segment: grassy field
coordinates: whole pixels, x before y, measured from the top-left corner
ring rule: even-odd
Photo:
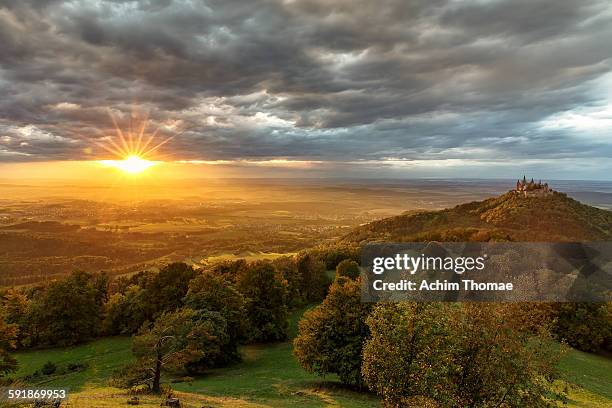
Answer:
[[[378,406],[378,400],[373,396],[359,393],[346,389],[334,381],[336,377],[329,377],[326,382],[302,370],[291,355],[291,343],[284,343],[265,347],[248,347],[244,349],[244,360],[241,364],[234,367],[212,371],[210,375],[197,379],[190,384],[184,383],[173,385],[177,390],[220,397],[230,397],[276,407],[293,407],[297,406],[320,407],[329,406],[354,407],[373,407]]]
[[[73,347],[30,351],[18,353],[19,369],[15,376],[20,377],[39,371],[46,362],[50,361],[61,367],[69,363],[85,363],[89,366],[83,371],[60,375],[52,376],[44,382],[35,382],[36,385],[66,387],[75,392],[85,388],[105,385],[112,372],[123,365],[132,358],[131,347],[131,339],[127,337],[112,337],[97,340],[87,344]]]
[[[596,408],[612,407],[612,359],[575,350],[571,350],[562,360],[559,367],[562,372],[565,385],[569,387],[569,406]]]
[[[271,252],[258,252],[246,251],[237,255],[231,253],[227,253],[219,255],[210,256],[203,259],[205,261],[211,263],[226,261],[232,261],[242,259],[248,262],[252,262],[262,260],[273,260],[281,257],[288,256],[292,256],[296,254],[296,252],[277,253]]]
[[[196,378],[189,382],[172,383],[172,387],[187,408],[192,407],[342,407],[355,408],[380,406],[374,395],[355,392],[340,385],[332,375],[324,379],[305,372],[293,358],[290,341],[272,345],[243,347],[244,362],[227,368],[212,370],[208,375]],[[107,387],[107,381],[113,371],[132,359],[130,351],[131,341],[127,336],[101,339],[84,345],[70,348],[30,351],[16,354],[21,366],[17,376],[21,377],[40,369],[49,360],[61,367],[70,362],[87,362],[87,370],[52,377],[39,385],[71,388],[72,394],[69,407],[98,408],[126,406],[127,394],[123,391]],[[612,359],[572,350],[566,354],[560,365],[563,377],[558,386],[569,388],[569,407],[594,408],[612,407]],[[153,396],[142,396],[140,406],[159,406],[161,399]],[[291,333],[296,332],[298,318],[305,310],[300,310],[291,320]]]

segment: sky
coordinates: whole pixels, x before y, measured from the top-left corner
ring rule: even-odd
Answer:
[[[186,168],[189,174],[207,173],[252,176],[382,177],[518,177],[524,174],[551,179],[612,179],[612,8],[607,0],[476,0],[335,0],[102,1],[0,0],[0,172],[17,177],[29,169],[116,158],[106,147],[117,137],[113,117],[123,131],[147,118],[146,134],[166,143],[154,152],[155,158]]]

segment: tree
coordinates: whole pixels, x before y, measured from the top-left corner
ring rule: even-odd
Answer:
[[[3,307],[0,305],[0,378],[8,373],[16,371],[17,367],[17,362],[9,353],[9,351],[15,348],[18,334],[18,328],[16,324],[7,323],[6,318],[6,313]]]
[[[301,286],[300,291],[303,299],[307,302],[321,301],[325,296],[330,282],[326,274],[325,264],[313,256],[307,253],[303,253],[296,256],[296,263],[297,273],[299,274]]]
[[[22,347],[28,344],[29,339],[28,313],[31,302],[24,293],[15,289],[11,288],[7,289],[0,300],[0,308],[4,308],[6,323],[9,324],[13,324],[17,326],[18,336],[16,340],[16,348]]]
[[[240,355],[238,349],[239,342],[245,337],[248,325],[248,321],[244,297],[225,276],[219,276],[210,272],[204,272],[190,282],[189,290],[184,300],[186,306],[195,310],[202,311],[217,312],[227,321],[227,342],[222,344],[222,352],[217,360],[213,361],[213,365],[220,366],[240,360]],[[198,364],[194,363],[193,368]]]
[[[309,251],[308,252],[324,262],[326,270],[334,270],[340,262],[346,259],[350,259],[355,261],[359,261],[361,254],[361,250],[360,245],[343,243],[343,244],[336,243],[329,245],[323,245]]]
[[[31,343],[42,345],[58,345],[63,346],[77,344],[93,337],[99,333],[104,301],[106,300],[106,289],[108,281],[106,275],[81,272],[75,272],[65,279],[51,283],[45,290],[32,300],[28,315],[28,323],[31,327]]]
[[[233,282],[236,280],[240,270],[246,266],[247,262],[243,259],[238,259],[236,260],[228,260],[217,262],[212,264],[207,267],[207,271],[219,276],[224,276],[229,280]]]
[[[238,273],[236,287],[246,298],[246,309],[250,324],[249,331],[250,331],[249,340],[256,342],[277,341],[286,340],[288,331],[287,283],[269,261],[258,261],[244,266]]]
[[[188,290],[190,281],[195,276],[195,272],[191,266],[183,263],[172,263],[161,269],[158,273],[150,272],[141,272],[128,281],[118,280],[119,290],[113,294],[105,306],[105,316],[103,324],[105,334],[134,334],[147,321],[151,322],[164,312],[172,311],[183,306],[183,299]]]
[[[161,315],[150,327],[144,326],[134,339],[132,350],[137,359],[134,363],[127,365],[117,376],[114,383],[125,386],[130,386],[143,383],[149,384],[152,391],[158,394],[161,390],[161,376],[163,371],[176,372],[188,372],[188,368],[191,363],[204,360],[214,360],[222,351],[222,344],[226,339],[226,323],[219,313],[211,312],[198,312],[188,308],[183,308],[172,312],[167,312]]]
[[[361,271],[358,263],[349,259],[347,259],[342,261],[337,265],[336,270],[336,277],[343,276],[353,279],[355,279],[360,276]]]
[[[559,340],[563,340],[573,347],[583,351],[596,352],[603,348],[612,351],[612,303],[562,303],[557,306],[556,311],[556,322],[553,330]]]
[[[103,332],[108,335],[125,334],[134,334],[145,322],[154,320],[154,316],[157,314],[156,307],[150,299],[149,292],[144,288],[136,284],[132,284],[127,287],[123,293],[119,292],[112,295],[106,303],[104,307],[104,320],[102,324]]]
[[[295,308],[303,305],[306,301],[302,293],[303,285],[302,277],[298,271],[295,257],[284,256],[276,259],[273,262],[275,268],[287,283],[288,303],[288,307]]]
[[[331,286],[328,294],[323,303],[310,311],[306,312],[299,324],[299,332],[294,341],[294,354],[300,363],[307,371],[322,375],[333,373],[338,374],[342,382],[349,385],[362,386],[361,367],[361,359],[363,344],[369,331],[365,321],[372,308],[371,304],[361,302],[360,282],[343,277],[339,277]]]
[[[443,303],[393,303],[378,305],[366,321],[371,333],[364,346],[362,371],[364,379],[370,389],[380,395],[387,405],[395,407],[418,406],[414,398],[431,396],[446,392],[451,388],[449,373],[451,369],[447,356],[449,344],[447,343],[450,315],[443,312],[450,307]],[[438,395],[440,399],[444,399],[442,395]]]
[[[454,345],[452,356],[455,369],[451,376],[454,386],[453,400],[460,406],[473,407],[505,406],[510,407],[550,407],[557,406],[556,401],[552,401],[548,398],[555,395],[551,390],[552,382],[557,376],[556,366],[558,362],[559,352],[545,327],[535,334],[532,330],[525,330],[512,311],[515,309],[502,304],[463,303],[459,315],[451,321],[451,336],[450,343]]]
[[[556,376],[557,350],[544,330],[535,335],[529,330],[522,330],[510,309],[501,304],[482,304],[406,303],[378,306],[367,321],[371,331],[371,335],[364,348],[363,374],[370,388],[378,393],[388,406],[420,406],[432,404],[442,407],[526,407],[548,407],[557,406],[550,398],[560,397],[551,391],[551,385]]]
[[[161,269],[158,274],[154,275],[145,287],[147,291],[146,295],[153,304],[154,318],[164,312],[171,311],[181,307],[182,301],[188,290],[190,280],[194,278],[196,274],[192,267],[184,263],[172,263]]]

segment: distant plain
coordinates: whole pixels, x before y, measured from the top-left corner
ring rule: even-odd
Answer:
[[[334,240],[346,234],[355,226],[408,211],[421,209],[436,210],[497,195],[512,188],[516,180],[436,179],[405,180],[307,179],[201,179],[159,186],[154,183],[93,184],[87,185],[34,181],[0,181],[0,285],[25,285],[56,278],[77,269],[89,271],[105,271],[114,275],[150,269],[171,261],[185,261],[196,266],[215,260],[241,257],[249,259],[270,258],[293,254],[303,249]],[[553,187],[585,203],[612,210],[612,182],[585,181],[548,181]]]

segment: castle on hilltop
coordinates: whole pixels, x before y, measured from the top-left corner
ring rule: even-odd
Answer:
[[[553,190],[549,188],[548,183],[542,183],[541,180],[536,183],[533,178],[528,183],[527,181],[525,175],[522,180],[517,180],[516,186],[515,193],[525,197],[542,197],[547,196],[552,194]]]

